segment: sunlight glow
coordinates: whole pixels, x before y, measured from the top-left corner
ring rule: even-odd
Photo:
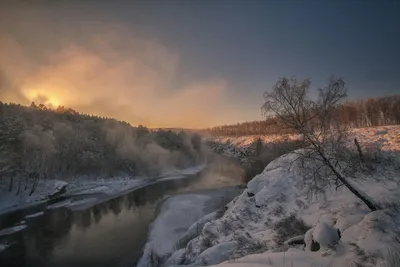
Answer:
[[[51,90],[41,89],[32,88],[28,88],[28,89],[23,90],[23,94],[28,100],[36,102],[36,104],[44,104],[47,106],[55,108],[61,105],[62,105],[61,101]]]

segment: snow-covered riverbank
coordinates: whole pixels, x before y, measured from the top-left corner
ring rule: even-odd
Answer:
[[[162,203],[158,217],[152,224],[147,243],[144,249],[143,255],[137,266],[142,267],[152,265],[156,261],[159,263],[167,258],[178,248],[185,246],[190,239],[197,236],[200,232],[205,223],[217,217],[218,211],[215,211],[221,209],[244,189],[237,186],[231,186],[220,188],[197,191],[193,193],[188,193],[182,194],[168,198]]]
[[[145,244],[148,226],[155,216],[157,203],[170,194],[185,192],[191,188],[196,189],[206,188],[200,183],[208,173],[210,167],[200,166],[194,168],[171,172],[152,180],[147,179],[133,187],[128,188],[129,181],[126,186],[111,184],[107,180],[101,183],[97,182],[77,190],[70,186],[66,192],[60,199],[32,207],[7,214],[3,214],[0,221],[0,267],[5,261],[7,266],[14,261],[15,253],[23,253],[23,257],[34,261],[39,258],[45,262],[49,260],[38,255],[37,251],[46,247],[49,241],[52,245],[45,250],[52,250],[57,261],[74,263],[87,259],[87,255],[92,255],[92,251],[98,252],[102,249],[104,257],[110,262],[127,262],[131,264],[139,259],[141,249]],[[25,248],[25,239],[32,243],[39,242],[38,247]],[[72,253],[73,258],[65,257],[64,253]],[[64,242],[61,248],[57,246],[57,242]],[[30,255],[24,254],[26,250],[31,250]],[[99,258],[92,258],[95,263]],[[45,238],[41,235],[46,231]],[[114,240],[110,244],[109,239]]]
[[[172,255],[164,261],[164,266],[181,265],[202,266],[223,263],[219,266],[231,265],[236,266],[293,266],[297,267],[322,266],[340,267],[347,266],[389,266],[390,256],[400,256],[400,215],[399,211],[400,187],[400,128],[396,126],[354,131],[363,147],[381,149],[382,153],[378,155],[380,161],[374,170],[356,174],[357,179],[352,179],[352,183],[380,204],[384,209],[372,212],[345,187],[329,187],[323,195],[311,195],[304,183],[304,170],[297,160],[298,154],[292,153],[280,157],[269,164],[262,173],[249,182],[245,191],[226,206],[225,212],[219,216],[213,214],[205,215],[197,236],[192,238],[183,248],[177,247]],[[194,223],[183,236],[189,235],[190,230],[200,225]],[[315,164],[311,161],[307,164]]]
[[[22,190],[18,196],[15,191],[9,193],[6,188],[2,188],[0,192],[0,214],[23,208],[40,204],[48,201],[50,196],[58,193],[65,185],[65,193],[62,194],[63,197],[73,198],[75,196],[87,196],[84,201],[77,202],[70,199],[52,206],[62,205],[67,206],[84,207],[88,205],[93,205],[95,202],[108,197],[113,197],[150,184],[159,181],[170,179],[177,179],[196,174],[203,170],[206,165],[197,166],[181,170],[173,170],[166,172],[159,176],[151,178],[147,177],[137,177],[133,178],[127,177],[115,177],[107,179],[89,179],[82,177],[75,179],[70,182],[55,180],[39,181],[37,188],[33,194],[29,196],[29,191]],[[93,194],[93,198],[88,196]]]

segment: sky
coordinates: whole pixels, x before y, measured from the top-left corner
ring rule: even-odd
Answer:
[[[93,0],[72,1],[62,0],[2,0],[0,4],[0,101],[29,104],[33,101],[53,106],[64,105],[85,113],[111,117],[127,121],[134,125],[142,124],[151,127],[169,127],[200,128],[262,119],[263,92],[270,90],[275,82],[282,77],[312,78],[312,89],[324,86],[326,79],[332,75],[343,78],[349,91],[349,99],[360,99],[400,93],[399,79],[400,69],[400,1],[338,0],[334,1],[300,0],[176,0],[119,1]]]

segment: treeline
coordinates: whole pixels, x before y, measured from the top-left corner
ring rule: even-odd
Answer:
[[[338,111],[341,121],[351,127],[356,128],[375,126],[392,125],[396,125],[400,124],[400,95],[393,95],[395,96],[390,96],[375,98],[370,98],[365,100],[349,101],[343,104]],[[205,132],[214,136],[233,136],[256,135],[283,134],[289,134],[293,131],[289,129],[282,129],[274,118],[269,118],[265,120],[240,123],[233,125],[218,126],[204,130]]]
[[[0,101],[0,183],[3,187],[7,185],[9,190],[21,191],[21,184],[30,184],[32,190],[39,179],[62,179],[75,178],[83,175],[101,177],[113,177],[118,175],[141,176],[155,176],[167,169],[188,167],[203,162],[202,138],[198,135],[187,133],[182,131],[176,132],[168,130],[150,130],[144,126],[133,127],[129,124],[112,119],[82,114],[70,109],[62,107],[52,110],[43,105],[33,104],[29,107],[16,104],[5,104]]]

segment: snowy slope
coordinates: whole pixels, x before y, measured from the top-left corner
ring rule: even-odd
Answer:
[[[169,197],[160,204],[160,211],[157,217],[151,225],[146,245],[142,256],[137,265],[138,267],[153,266],[155,261],[160,263],[170,257],[169,261],[164,264],[170,265],[179,262],[179,249],[184,248],[189,241],[198,236],[206,223],[216,219],[219,213],[214,211],[222,208],[243,190],[243,188],[232,186],[223,187],[203,190],[181,194]],[[175,253],[171,256],[174,251]]]
[[[352,183],[386,208],[372,212],[345,187],[329,188],[324,195],[310,195],[304,185],[302,171],[299,163],[295,161],[298,155],[294,153],[287,154],[271,162],[262,173],[249,182],[246,190],[226,206],[226,210],[222,217],[204,225],[200,235],[191,240],[184,249],[179,250],[173,254],[174,260],[170,262],[176,265],[210,265],[225,261],[222,265],[245,266],[329,266],[333,267],[352,266],[385,266],[389,254],[400,253],[400,212],[397,203],[400,199],[400,166],[398,161],[400,142],[399,127],[395,126],[378,129],[359,129],[353,133],[363,146],[372,145],[375,149],[377,145],[382,149],[386,158],[377,170],[368,174],[360,173]],[[290,245],[284,241],[293,238],[306,241],[305,245]],[[315,247],[318,241],[319,248]],[[310,160],[309,164],[315,164]]]
[[[255,143],[259,138],[265,144],[281,142],[298,140],[300,136],[296,135],[249,135],[251,136],[228,137],[222,137],[210,138],[208,141],[209,145],[213,151],[219,154],[229,157],[239,159],[244,164],[248,158],[254,154],[255,148]]]
[[[372,146],[379,145],[383,150],[388,151],[400,151],[400,126],[396,125],[397,126],[388,126],[374,127],[354,129],[352,131],[352,136],[358,139],[361,145],[366,146]]]
[[[256,135],[233,137],[220,137],[210,138],[209,142],[213,150],[216,152],[229,157],[233,157],[241,160],[252,154],[254,151],[254,143],[260,138],[264,144],[298,140],[301,136],[297,135],[288,135]],[[351,129],[350,132],[350,136],[357,138],[362,146],[374,146],[379,145],[383,150],[400,151],[400,126],[396,125],[397,126],[386,126]]]
[[[174,251],[174,247],[183,233],[185,233],[191,225],[204,215],[203,210],[205,203],[210,197],[205,195],[195,194],[184,194],[182,195],[175,196],[166,200],[162,207],[161,211],[157,218],[152,224],[150,234],[148,238],[148,241],[144,250],[144,254],[137,266],[142,267],[148,266],[150,261],[153,260],[150,257],[155,254],[161,257]]]

